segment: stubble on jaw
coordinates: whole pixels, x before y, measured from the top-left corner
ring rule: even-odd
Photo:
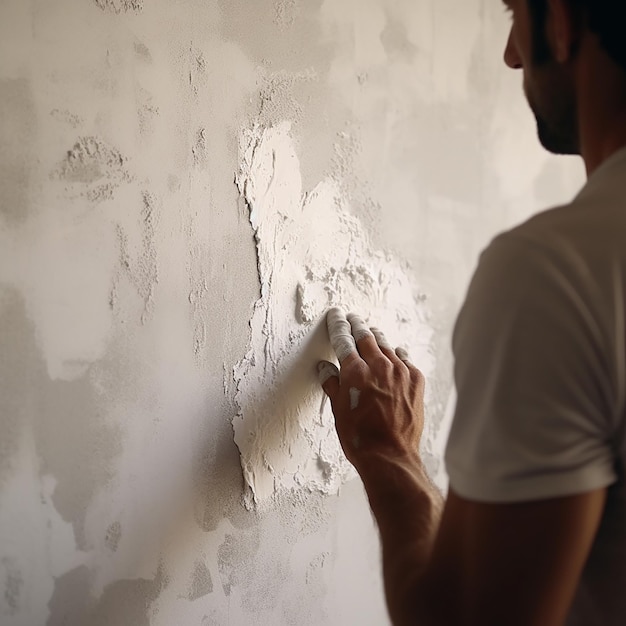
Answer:
[[[525,92],[527,101],[536,121],[538,137],[541,144],[547,151],[559,155],[580,155],[577,121],[577,108],[575,95],[572,86],[561,76],[556,73],[564,70],[554,65],[534,68],[536,73],[545,72],[540,85],[536,82],[533,88],[529,85],[525,85]]]
[[[542,26],[545,22],[545,16],[530,14],[531,41],[530,62],[524,68],[524,92],[530,108],[536,120],[538,137],[541,144],[546,150],[554,154],[565,155],[580,155],[578,131],[576,94],[573,85],[567,75],[567,69],[555,60],[545,30]]]

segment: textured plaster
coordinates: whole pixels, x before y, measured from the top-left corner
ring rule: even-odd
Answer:
[[[424,456],[431,474],[445,488],[442,454],[454,402],[449,345],[452,324],[479,252],[495,232],[576,191],[582,172],[578,165],[546,156],[537,145],[532,119],[521,95],[520,81],[501,61],[507,25],[499,3],[480,0],[297,0],[221,1],[59,0],[53,3],[3,0],[0,9],[0,340],[0,622],[5,626],[325,625],[386,623],[376,532],[360,482],[354,478],[323,493],[302,482],[272,493],[262,510],[243,506],[246,487],[234,430],[240,412],[233,368],[262,347],[254,328],[272,272],[259,273],[260,250],[267,269],[279,258],[288,279],[302,271],[297,241],[285,250],[265,231],[261,242],[251,221],[251,196],[241,189],[242,135],[290,128],[282,186],[298,181],[302,206],[319,207],[318,217],[358,225],[358,257],[378,253],[425,296],[414,311],[427,311],[431,363]],[[283,298],[262,310],[273,319],[268,346],[297,344],[300,320],[313,321],[324,285],[299,290],[286,279]],[[284,380],[305,380],[306,393],[319,393],[307,377],[316,355],[305,351],[300,371],[288,371],[279,351],[270,351],[262,375],[245,379],[250,398],[267,398],[257,424],[279,424],[266,385],[277,371]],[[332,237],[313,219],[305,237],[314,238],[317,276],[348,245],[339,227]],[[308,407],[293,425],[293,432],[316,417]],[[336,203],[326,202],[317,185],[332,188]],[[374,317],[393,313],[382,299]]]

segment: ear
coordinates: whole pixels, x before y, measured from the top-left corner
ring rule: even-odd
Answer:
[[[548,0],[548,32],[554,57],[559,63],[565,63],[571,60],[574,55],[577,48],[580,35],[580,17],[571,0]]]

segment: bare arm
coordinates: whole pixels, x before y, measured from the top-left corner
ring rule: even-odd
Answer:
[[[600,521],[606,497],[605,489],[564,498],[518,504],[486,504],[466,500],[450,492],[441,521],[439,517],[439,498],[418,462],[411,472],[383,459],[377,468],[371,467],[373,477],[361,473],[379,529],[383,552],[383,572],[389,612],[394,625],[448,626],[560,626],[564,623]]]
[[[439,526],[443,507],[443,498],[427,475],[418,458],[400,460],[387,457],[373,457],[362,463],[359,468],[379,530],[382,546],[384,584],[388,607],[393,623],[397,625],[414,624],[419,614],[420,604],[415,605],[416,592],[427,571]]]
[[[329,331],[341,363],[341,373],[330,364],[321,364],[321,379],[333,405],[338,433],[345,451],[362,478],[380,533],[383,551],[383,568],[388,608],[394,625],[447,626],[561,626],[565,620],[601,519],[607,490],[539,502],[515,504],[487,504],[469,501],[451,493],[441,517],[442,500],[424,471],[418,452],[423,426],[423,377],[401,352],[395,353],[377,331],[367,333],[362,320],[353,316],[347,326],[337,312],[329,316]]]
[[[561,626],[567,617],[602,516],[606,499],[606,489],[550,500],[510,504],[488,504],[469,501],[450,492],[427,572],[414,591],[434,618],[430,623],[439,625],[444,623],[437,620],[439,605],[452,600],[445,591],[454,588],[455,618],[451,623],[460,625]],[[438,591],[428,596],[422,595],[426,589]]]

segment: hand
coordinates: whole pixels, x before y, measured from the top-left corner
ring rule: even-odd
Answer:
[[[318,364],[320,381],[331,402],[340,442],[347,457],[357,469],[377,457],[398,458],[417,458],[424,422],[423,400],[425,380],[420,371],[409,362],[408,352],[400,348],[393,350],[381,331],[367,326],[361,317],[353,314],[345,315],[340,309],[334,308],[327,313],[327,322],[330,339],[341,366],[340,371],[334,364],[324,361]]]

